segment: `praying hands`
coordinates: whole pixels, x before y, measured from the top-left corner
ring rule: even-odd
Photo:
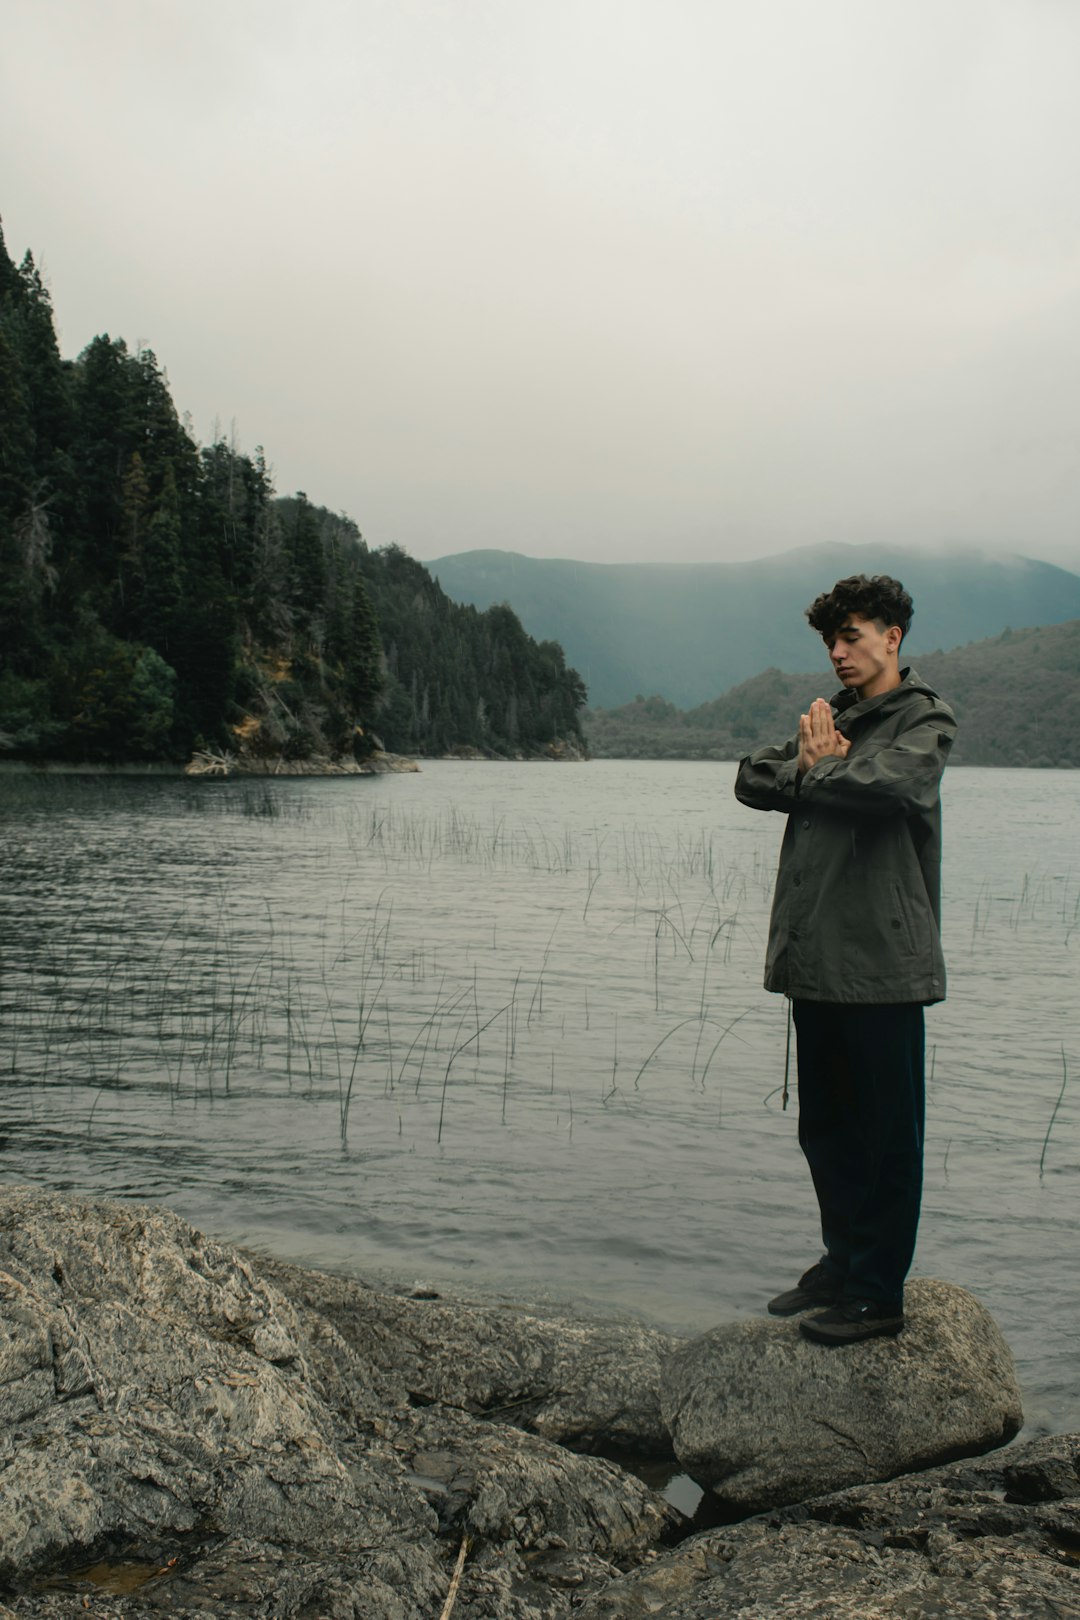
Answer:
[[[820,697],[812,703],[809,712],[800,715],[798,767],[799,775],[803,774],[822,759],[829,757],[846,758],[852,743],[836,728],[829,702]]]

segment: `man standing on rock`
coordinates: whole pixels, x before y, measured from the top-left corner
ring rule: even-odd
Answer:
[[[830,701],[815,699],[787,744],[760,749],[741,761],[734,793],[746,806],[787,814],[770,924],[764,986],[790,997],[797,1036],[800,1144],[809,1164],[820,1209],[825,1254],[791,1288],[768,1303],[777,1317],[817,1309],[799,1325],[804,1336],[819,1343],[846,1344],[900,1331],[903,1325],[903,1284],[913,1257],[921,1197],[924,1114],[924,1007],[945,997],[945,972],[940,941],[940,779],[957,726],[951,709],[898,658],[913,612],[911,596],[891,577],[858,575],[840,581],[806,610],[811,626],[821,634],[843,690]]]

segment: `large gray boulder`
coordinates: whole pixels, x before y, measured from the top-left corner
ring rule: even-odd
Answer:
[[[578,1609],[579,1620],[1078,1620],[1080,1609],[1080,1435],[1048,1437],[983,1458],[840,1493],[695,1536],[655,1560],[602,1586]]]
[[[748,1513],[836,1490],[991,1450],[1013,1438],[1023,1421],[1012,1354],[988,1311],[967,1290],[923,1277],[907,1286],[907,1326],[900,1335],[842,1348],[812,1344],[800,1335],[797,1321],[743,1320],[715,1328],[677,1350],[665,1363],[661,1384],[661,1406],[677,1455],[693,1479],[708,1487],[735,1513]]]
[[[678,1457],[694,1480],[710,1488],[735,1515],[799,1501],[854,1484],[881,1480],[1002,1446],[1018,1432],[1022,1422],[1021,1400],[1011,1353],[991,1316],[969,1292],[942,1281],[920,1278],[906,1287],[907,1325],[900,1335],[839,1348],[811,1344],[800,1335],[797,1321],[744,1320],[723,1325],[681,1347],[666,1362],[661,1385],[661,1406]]]
[[[437,1403],[413,1404],[409,1369],[373,1363],[310,1304],[291,1301],[239,1255],[165,1210],[16,1189],[0,1191],[0,1592],[17,1615],[81,1614],[90,1563],[141,1583],[136,1595],[92,1604],[99,1615],[340,1617],[344,1620],[405,1620],[439,1614],[463,1540],[469,1553],[458,1599],[462,1613],[493,1620],[564,1612],[571,1587],[604,1581],[641,1557],[673,1528],[677,1515],[642,1483],[610,1462],[569,1452],[544,1438]]]
[[[241,1259],[168,1212],[103,1201],[79,1202],[18,1188],[0,1196],[0,1580],[18,1580],[126,1540],[239,1538],[295,1551],[317,1548],[331,1564],[345,1547],[363,1546],[372,1591],[383,1589],[386,1613],[398,1600],[380,1570],[406,1568],[415,1599],[435,1603],[445,1583],[433,1509],[396,1466],[341,1430],[305,1355],[301,1327],[289,1303],[255,1277]]]

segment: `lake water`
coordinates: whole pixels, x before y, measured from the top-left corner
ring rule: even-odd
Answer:
[[[602,761],[573,766],[430,762],[419,776],[220,781],[0,776],[0,1008],[5,1101],[0,1172],[6,1181],[165,1202],[217,1236],[372,1279],[423,1280],[448,1291],[633,1313],[682,1333],[755,1311],[819,1255],[814,1200],[796,1141],[796,1109],[781,1110],[787,1004],[760,989],[764,939],[782,820],[737,805],[730,764]],[[929,1097],[924,1215],[915,1272],[962,1282],[989,1306],[1017,1354],[1030,1430],[1080,1428],[1080,1199],[1080,1042],[1077,1031],[1077,962],[1080,951],[1079,773],[954,769],[946,774],[944,905],[950,1000],[927,1013]]]

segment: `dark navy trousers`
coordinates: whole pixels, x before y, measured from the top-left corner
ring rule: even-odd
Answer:
[[[924,1011],[921,1004],[865,1005],[793,1001],[798,1053],[799,1141],[810,1168],[820,1209],[825,1264],[841,1278],[845,1297],[874,1299],[902,1309],[903,1285],[914,1254],[921,1199],[925,1100],[924,1067]]]

